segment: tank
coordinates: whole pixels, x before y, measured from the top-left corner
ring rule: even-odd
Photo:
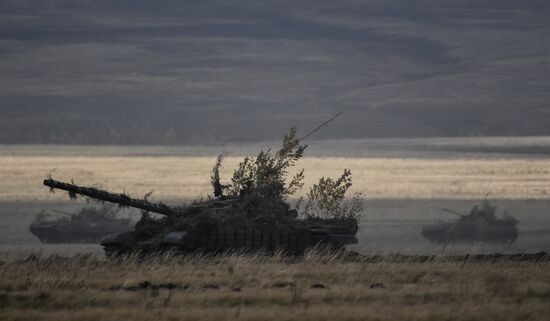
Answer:
[[[105,234],[113,233],[128,232],[131,228],[130,223],[130,219],[121,218],[117,218],[117,211],[114,207],[104,205],[97,207],[92,206],[82,208],[79,212],[69,213],[55,210],[43,211],[38,215],[29,227],[31,233],[37,237],[42,243],[98,243]]]
[[[356,234],[358,230],[358,225],[355,219],[333,219],[313,218],[301,219],[297,217],[297,212],[284,202],[275,202],[271,204],[273,212],[256,215],[250,210],[254,208],[250,203],[245,191],[235,198],[221,197],[197,201],[188,206],[169,206],[163,203],[156,203],[143,199],[135,199],[123,194],[116,194],[90,187],[83,187],[47,178],[43,184],[51,188],[65,190],[72,196],[79,195],[103,201],[115,203],[121,206],[137,208],[142,210],[142,217],[132,231],[108,234],[100,240],[108,257],[131,253],[151,254],[168,252],[191,253],[201,252],[210,253],[233,251],[240,252],[261,251],[267,253],[279,252],[294,255],[302,255],[308,247],[321,246],[338,249],[357,242]]]
[[[489,200],[484,200],[481,205],[475,205],[467,216],[448,209],[444,209],[445,212],[451,213],[459,217],[457,221],[445,223],[430,225],[423,227],[422,235],[432,242],[442,243],[464,242],[462,243],[475,242],[500,243],[513,243],[517,239],[518,231],[517,227],[518,221],[505,211],[501,217],[496,217],[497,207],[490,204]]]
[[[275,152],[261,150],[256,157],[245,157],[237,166],[228,182],[223,185],[219,176],[225,152],[218,156],[210,176],[214,194],[184,206],[170,206],[161,202],[149,202],[149,194],[142,198],[133,198],[125,194],[113,193],[93,187],[87,187],[55,180],[50,177],[42,182],[52,190],[57,189],[67,191],[71,198],[83,197],[104,202],[116,203],[120,207],[130,207],[142,210],[142,216],[132,231],[107,234],[100,242],[108,256],[130,253],[155,254],[167,251],[185,253],[212,253],[232,251],[242,252],[257,251],[268,253],[278,252],[299,255],[303,254],[306,249],[317,246],[338,249],[357,242],[356,235],[363,208],[361,196],[357,194],[349,200],[344,197],[351,184],[351,171],[346,168],[338,179],[321,177],[310,189],[306,199],[302,198],[293,209],[286,200],[304,185],[304,170],[290,170],[303,155],[307,146],[301,142],[334,119],[337,115],[310,132],[302,138],[298,138],[296,129],[292,127],[284,136],[281,148]],[[300,219],[297,209],[302,210]]]

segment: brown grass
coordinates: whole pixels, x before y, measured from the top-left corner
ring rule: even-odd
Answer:
[[[352,169],[354,185],[351,190],[364,193],[370,198],[464,199],[481,198],[490,191],[492,198],[511,199],[550,199],[550,159],[506,159],[494,160],[484,159],[415,159],[383,158],[329,158],[307,157],[298,163],[297,167],[306,169],[306,189],[322,176],[338,177],[344,168]],[[112,191],[120,192],[125,191],[135,196],[141,196],[154,189],[153,198],[162,200],[192,198],[208,195],[211,191],[209,174],[216,157],[140,157],[136,156],[118,157],[93,157],[89,156],[71,157],[16,156],[2,155],[0,161],[0,200],[55,200],[66,199],[66,195],[61,193],[51,194],[42,184],[42,180],[53,170],[53,177],[60,180],[75,180],[76,184],[90,185],[97,184]],[[227,157],[222,172],[222,181],[229,178],[240,157]]]
[[[89,257],[60,258],[56,257],[18,261],[13,260],[1,263],[0,286],[0,320],[229,320],[233,319],[250,320],[544,320],[550,313],[550,284],[549,263],[503,262],[497,264],[485,263],[459,263],[442,260],[430,263],[351,263],[312,254],[297,262],[287,262],[279,257],[226,256],[222,258],[153,259],[140,264],[131,259],[120,262],[108,262]],[[375,283],[382,283],[384,288],[370,288]]]

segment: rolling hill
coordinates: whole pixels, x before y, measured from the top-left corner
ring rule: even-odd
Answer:
[[[135,144],[199,144],[258,141],[276,139],[292,124],[305,132],[337,112],[345,112],[341,118],[319,134],[318,138],[434,137],[488,135],[499,136],[550,135],[550,3],[546,1],[483,0],[479,1],[394,0],[292,1],[247,0],[243,1],[133,1],[79,0],[75,1],[3,0],[0,23],[0,143]]]

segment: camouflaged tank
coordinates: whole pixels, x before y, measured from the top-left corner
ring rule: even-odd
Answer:
[[[517,225],[519,221],[505,213],[499,218],[496,214],[497,207],[492,205],[485,199],[481,205],[475,205],[471,210],[469,214],[465,215],[446,209],[443,210],[456,215],[459,217],[458,221],[425,226],[422,231],[423,236],[432,242],[441,243],[451,243],[456,242],[469,243],[476,242],[499,243],[512,243],[517,239],[518,233]]]
[[[53,189],[66,190],[72,197],[79,195],[103,201],[115,203],[121,206],[141,209],[143,214],[141,219],[135,226],[133,231],[109,234],[102,238],[101,243],[107,256],[131,253],[153,254],[174,251],[184,253],[206,252],[211,253],[230,251],[242,252],[257,251],[268,253],[280,252],[295,255],[303,254],[306,249],[317,246],[324,246],[332,248],[342,248],[349,244],[357,243],[356,234],[359,228],[355,219],[325,219],[319,218],[299,219],[296,210],[292,210],[284,201],[271,203],[272,210],[259,214],[254,212],[255,207],[250,205],[245,191],[237,197],[227,198],[221,197],[195,202],[189,206],[171,206],[161,203],[150,202],[146,199],[135,199],[123,194],[116,194],[90,187],[83,187],[54,180],[50,178],[45,180],[43,184]]]

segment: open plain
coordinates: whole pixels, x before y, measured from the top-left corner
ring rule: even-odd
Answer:
[[[345,168],[352,169],[354,182],[353,191],[363,193],[367,204],[366,217],[361,223],[358,244],[350,248],[365,255],[400,253],[412,255],[427,254],[441,256],[435,261],[422,263],[406,261],[357,262],[311,254],[302,259],[231,255],[223,257],[153,258],[142,263],[132,258],[115,262],[105,261],[99,245],[41,244],[28,230],[28,225],[42,209],[78,210],[85,201],[70,201],[64,192],[51,193],[41,183],[47,175],[84,185],[92,185],[140,197],[153,189],[153,200],[176,204],[207,196],[210,191],[209,176],[218,148],[191,149],[138,147],[113,147],[28,146],[0,148],[0,296],[0,320],[226,320],[231,319],[262,320],[544,320],[550,313],[549,262],[486,261],[477,262],[445,260],[446,255],[473,253],[517,253],[550,252],[550,223],[548,216],[550,201],[550,160],[547,156],[547,140],[521,141],[529,146],[500,146],[495,152],[490,143],[415,141],[395,144],[388,150],[376,150],[377,142],[367,144],[375,154],[354,153],[335,157],[330,147],[313,149],[313,154],[298,162],[298,168],[305,168],[306,185],[300,197],[319,176],[337,176]],[[460,244],[443,246],[430,243],[419,234],[424,224],[454,219],[441,212],[442,207],[465,213],[488,194],[492,202],[520,220],[518,240],[513,244]],[[221,178],[229,178],[241,155],[254,155],[257,150],[249,146],[226,158]],[[121,214],[137,219],[139,212],[124,210]],[[417,147],[403,151],[404,145]],[[428,145],[432,153],[421,150]]]
[[[550,199],[550,152],[550,138],[544,137],[522,138],[475,138],[325,141],[313,142],[306,152],[306,157],[298,162],[296,169],[305,168],[305,187],[297,196],[304,195],[308,188],[322,176],[335,177],[346,168],[352,170],[353,180],[352,191],[363,193],[368,199],[482,199],[488,194],[493,199]],[[260,149],[278,148],[279,142],[254,145],[246,145],[207,147],[151,147],[45,146],[0,146],[0,201],[39,201],[66,200],[65,195],[49,193],[41,183],[48,174],[59,180],[73,180],[80,185],[93,185],[117,192],[125,191],[136,198],[154,190],[152,198],[159,200],[178,200],[204,197],[211,193],[210,174],[216,155],[225,150],[229,155],[225,159],[221,173],[223,181],[228,181],[238,162],[246,156],[256,155]]]
[[[353,176],[352,191],[362,193],[365,198],[367,207],[358,237],[360,242],[352,249],[365,254],[384,253],[430,254],[550,251],[550,220],[547,215],[550,204],[550,137],[503,138],[401,139],[332,141],[311,141],[305,158],[299,161],[296,168],[305,168],[305,186],[296,197],[303,196],[311,185],[321,176],[337,177],[345,167],[351,169]],[[63,245],[42,244],[27,230],[31,221],[42,209],[77,210],[87,203],[80,201],[70,201],[67,194],[59,191],[52,193],[42,185],[43,179],[49,175],[59,180],[72,181],[78,184],[97,186],[115,192],[124,192],[134,197],[140,197],[153,190],[150,199],[175,204],[187,203],[211,193],[210,172],[217,154],[224,150],[230,153],[224,162],[221,174],[223,183],[228,181],[236,165],[244,156],[255,155],[261,149],[276,148],[280,143],[264,143],[255,145],[158,147],[128,146],[117,147],[79,146],[25,146],[5,145],[0,148],[0,249],[0,255],[21,257],[39,251],[48,254],[72,255],[83,252],[101,256],[101,248],[96,245]],[[486,196],[501,210],[506,210],[520,221],[518,240],[513,244],[457,244],[445,246],[429,243],[420,233],[423,225],[455,219],[452,215],[442,212],[443,207],[464,213]],[[138,211],[124,210],[121,214],[138,220]]]

